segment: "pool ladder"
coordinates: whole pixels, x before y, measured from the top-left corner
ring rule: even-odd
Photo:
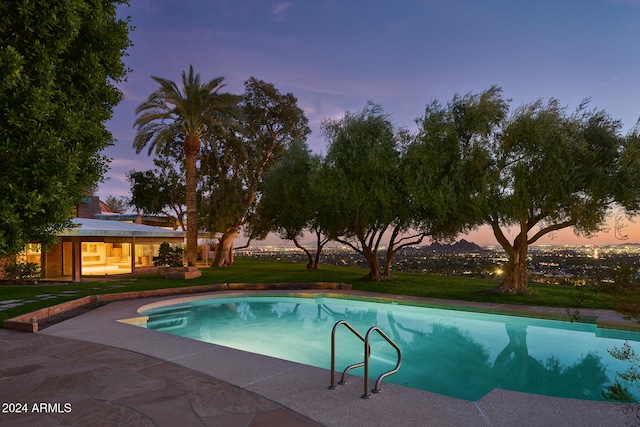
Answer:
[[[347,366],[342,374],[341,379],[338,384],[343,385],[347,383],[346,378],[346,373],[352,369],[364,366],[364,393],[361,397],[366,400],[372,397],[369,393],[369,359],[371,355],[371,350],[369,342],[371,336],[375,331],[390,344],[397,351],[397,363],[394,369],[384,373],[379,376],[372,391],[373,393],[377,393],[381,392],[380,386],[382,379],[395,373],[399,370],[402,360],[402,356],[400,348],[377,326],[371,326],[364,337],[345,320],[341,320],[336,322],[332,330],[331,339],[331,383],[328,388],[333,390],[337,388],[335,381],[335,337],[337,329],[342,325],[346,326],[351,332],[364,342],[364,361]]]

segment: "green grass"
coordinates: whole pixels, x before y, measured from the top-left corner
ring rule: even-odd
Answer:
[[[202,277],[186,281],[180,281],[159,278],[156,274],[147,274],[124,278],[59,285],[27,286],[0,286],[0,300],[23,299],[30,299],[43,294],[51,294],[53,298],[43,301],[36,301],[6,310],[0,311],[0,321],[39,309],[83,296],[107,293],[224,283],[338,282],[351,284],[356,290],[421,297],[498,303],[576,308],[615,309],[614,298],[607,294],[566,286],[530,284],[532,295],[503,295],[485,292],[499,283],[491,280],[437,276],[427,274],[395,273],[393,280],[382,282],[372,282],[361,279],[367,271],[360,268],[329,266],[325,265],[316,271],[306,271],[304,264],[279,261],[270,261],[239,258],[234,266],[227,268],[202,268]],[[75,295],[62,295],[62,291],[77,290]]]

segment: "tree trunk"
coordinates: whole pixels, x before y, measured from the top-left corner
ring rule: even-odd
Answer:
[[[235,261],[235,248],[233,243],[234,243],[235,238],[234,238],[229,246],[228,254],[227,255],[227,259],[228,265],[233,265]]]
[[[385,263],[383,274],[386,278],[390,279],[392,278],[391,271],[391,267],[390,263]]]
[[[216,247],[214,255],[213,264],[215,266],[220,267],[232,265],[234,260],[234,250],[233,245],[234,241],[238,234],[238,231],[235,229],[231,229],[226,231],[221,238],[219,243]]]
[[[500,386],[515,386],[526,387],[529,382],[531,361],[528,352],[526,340],[527,334],[527,325],[513,325],[505,324],[507,334],[509,338],[509,342],[496,358],[493,368],[495,374],[496,380]],[[516,369],[512,368],[515,364]],[[508,368],[511,364],[511,369]]]
[[[321,256],[322,247],[317,247],[317,249],[314,257],[313,270],[318,270],[320,269],[319,265]]]
[[[390,237],[385,259],[384,274],[387,278],[392,278],[391,271],[394,256],[398,251],[407,246],[420,244],[426,236],[427,234],[421,233],[400,237],[402,229],[399,225],[394,227]]]
[[[370,280],[375,281],[382,281],[390,278],[382,273],[379,264],[376,253],[369,248],[365,246],[363,249],[362,254],[365,258],[368,264],[369,268],[369,273],[365,277]]]
[[[197,194],[197,158],[200,146],[200,140],[196,137],[187,136],[184,143],[185,153],[185,182],[187,221],[187,225],[186,236],[187,240],[186,257],[188,266],[196,266],[197,256],[198,217]]]
[[[396,239],[399,233],[400,228],[397,225],[393,230],[390,237],[389,242],[386,253],[384,267],[384,275],[389,278],[391,278],[391,266],[393,261],[393,257],[395,253],[395,245]]]
[[[527,286],[527,260],[528,246],[525,242],[515,248],[513,252],[509,254],[509,259],[504,270],[505,277],[501,285],[496,288],[496,291],[500,293],[509,293],[513,294],[520,293],[529,293]]]
[[[316,236],[316,250],[313,262],[313,270],[318,270],[319,268],[322,251],[325,245],[330,240],[327,238],[323,238],[321,232],[316,228],[315,232]]]
[[[317,270],[320,268],[319,265],[321,257],[321,253],[324,246],[324,244],[321,244],[319,240],[318,243],[316,247],[316,250],[313,262],[313,270]]]
[[[292,241],[293,241],[295,246],[300,249],[304,252],[307,258],[307,262],[306,269],[309,270],[316,270],[318,269],[317,264],[315,266],[314,264],[312,255],[309,250],[308,250],[300,244],[297,238],[293,238]]]

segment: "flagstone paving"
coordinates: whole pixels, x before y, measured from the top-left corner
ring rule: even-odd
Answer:
[[[1,300],[0,303],[0,310],[3,310],[16,307],[21,305],[25,302],[22,300]]]
[[[113,426],[250,426],[291,426],[296,427],[317,426],[317,424],[257,394],[231,385],[225,382],[172,363],[136,353],[103,345],[45,335],[24,333],[0,329],[0,426]]]

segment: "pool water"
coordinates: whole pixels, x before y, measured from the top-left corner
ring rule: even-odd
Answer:
[[[476,401],[495,388],[552,396],[592,400],[604,400],[602,393],[628,365],[610,356],[608,349],[621,348],[626,339],[636,351],[640,353],[640,333],[621,331],[600,330],[595,325],[411,306],[390,303],[326,297],[242,296],[202,299],[142,311],[148,317],[147,328],[246,351],[329,369],[331,331],[336,321],[345,320],[363,335],[372,326],[378,326],[401,348],[403,360],[399,372],[388,377],[383,381],[468,400]],[[364,344],[344,326],[336,333],[336,377],[347,365],[363,361]],[[373,381],[382,373],[392,369],[396,363],[396,351],[375,333],[371,342],[370,377]],[[354,375],[363,375],[363,368],[350,371]],[[640,390],[630,389],[635,396],[640,395]]]

